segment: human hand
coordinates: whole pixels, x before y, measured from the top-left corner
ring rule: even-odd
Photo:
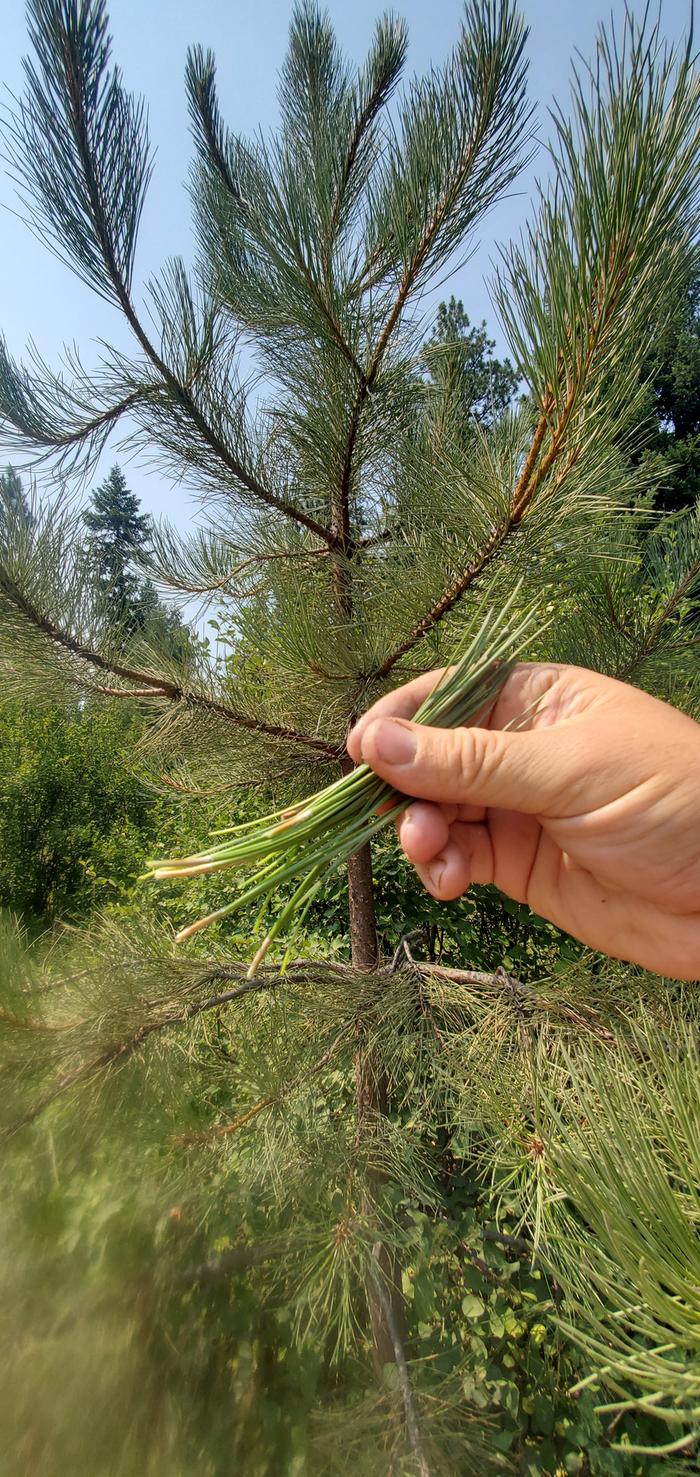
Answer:
[[[417,799],[397,821],[401,844],[428,891],[438,900],[456,899],[473,883],[490,883],[594,949],[679,979],[700,979],[700,726],[684,714],[633,687],[578,667],[520,663],[514,668],[491,709],[480,716],[479,726],[456,729],[429,728],[409,721],[441,673],[426,674],[382,698],[357,722],[348,739],[348,752],[355,762],[363,761],[398,790]],[[532,714],[523,729],[503,731],[527,712]]]

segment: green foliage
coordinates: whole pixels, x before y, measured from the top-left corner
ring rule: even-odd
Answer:
[[[30,506],[20,477],[15,468],[8,465],[3,473],[0,473],[0,528],[4,520],[4,507],[10,508],[12,518],[19,516],[30,522],[32,516]]]
[[[642,466],[656,478],[653,506],[666,513],[677,513],[693,506],[700,494],[700,321],[699,302],[700,284],[695,268],[688,284],[663,307],[659,315],[656,345],[647,367],[649,381],[644,409],[647,425],[647,442]]]
[[[3,1203],[5,1342],[4,1449],[20,1473],[29,1457],[40,1477],[55,1477],[69,1461],[92,1472],[225,1472],[233,1452],[250,1474],[384,1472],[403,1444],[400,1394],[393,1365],[375,1390],[363,1364],[369,1338],[359,1311],[376,1229],[400,1257],[406,1345],[431,1468],[437,1472],[577,1472],[650,1477],[656,1466],[632,1448],[657,1441],[658,1412],[596,1411],[601,1398],[589,1389],[570,1394],[588,1364],[556,1327],[571,1320],[560,1277],[583,1289],[582,1271],[610,1273],[604,1238],[592,1245],[573,1209],[584,1193],[615,1206],[624,1190],[615,1156],[589,1162],[567,1139],[568,1125],[584,1144],[598,1142],[592,1119],[577,1126],[593,1082],[609,1126],[617,1110],[601,1097],[616,1075],[663,1121],[666,1098],[647,1074],[656,1054],[653,1031],[674,1032],[673,1001],[640,976],[634,1003],[623,974],[611,965],[593,993],[580,967],[554,985],[513,992],[491,977],[478,984],[405,970],[368,978],[330,964],[293,968],[285,984],[271,968],[252,986],[225,946],[208,960],[183,957],[154,929],[136,934],[111,922],[56,957],[17,955],[17,939],[4,934],[1,1019],[8,1087],[21,1086],[2,1106],[7,1120],[72,1073],[74,1103],[64,1093],[9,1145],[9,1168],[18,1189]],[[391,1073],[393,1111],[358,1141],[354,1086],[355,1034],[371,1002]],[[86,1066],[107,1052],[112,1063],[95,1102]],[[543,1240],[531,1242],[533,1187],[541,1197]],[[695,1092],[700,1065],[678,1055],[667,1075],[690,1074]],[[674,1319],[693,1301],[692,1282],[674,1300]],[[129,979],[129,997],[115,998],[115,973]],[[662,1471],[692,1471],[681,1456]],[[52,1055],[35,1050],[43,1031]],[[363,1192],[373,1183],[371,1215]]]
[[[488,427],[500,418],[513,400],[518,386],[518,377],[509,359],[499,360],[494,355],[495,342],[489,338],[484,321],[479,327],[472,326],[461,301],[452,296],[448,302],[439,304],[434,331],[427,343],[423,356],[426,370],[438,389],[441,401],[469,435],[473,422]]]
[[[119,902],[132,890],[157,822],[159,805],[131,768],[133,749],[143,727],[137,718],[103,707],[38,709],[17,700],[0,713],[0,904],[37,921],[57,919],[74,920],[95,909]]]
[[[132,615],[137,589],[137,581],[132,566],[135,558],[148,543],[150,535],[150,519],[139,512],[138,498],[129,491],[124,476],[116,464],[103,483],[92,492],[89,507],[83,515],[83,520],[88,530],[90,554],[97,577],[110,599],[115,601],[125,620]]]

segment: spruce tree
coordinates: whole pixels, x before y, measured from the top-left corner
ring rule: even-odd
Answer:
[[[96,575],[109,600],[113,602],[125,621],[131,621],[138,602],[139,581],[133,563],[147,546],[150,536],[150,519],[139,511],[139,500],[128,488],[122,470],[115,464],[105,480],[92,492],[89,506],[83,516],[88,533],[89,550],[95,565]]]
[[[18,519],[28,522],[32,518],[31,509],[23,485],[21,477],[12,465],[8,465],[4,472],[0,473],[0,522],[4,517],[4,511],[6,507],[11,521]]]
[[[633,515],[643,478],[633,459],[658,304],[687,281],[697,245],[700,87],[690,50],[672,52],[653,20],[598,33],[594,64],[574,75],[570,114],[554,112],[550,175],[520,241],[504,249],[493,292],[524,396],[510,405],[506,391],[465,431],[463,398],[430,359],[453,332],[426,346],[421,299],[469,247],[485,213],[512,183],[532,146],[522,23],[509,0],[470,0],[452,57],[399,93],[408,37],[395,16],[379,20],[365,65],[352,69],[313,3],[294,10],[274,138],[233,136],[219,112],[213,55],[193,47],[185,76],[196,150],[191,185],[198,254],[193,272],[174,257],[146,289],[151,329],[134,288],[136,234],[152,164],[144,112],[112,68],[102,0],[31,0],[26,88],[6,132],[14,172],[31,225],[90,287],[123,313],[135,339],[134,357],[108,349],[98,375],[26,371],[0,350],[0,412],[5,437],[71,473],[89,469],[121,415],[200,494],[206,521],[190,535],[154,530],[151,574],[172,590],[211,601],[227,650],[166,652],[122,638],[99,588],[91,595],[78,524],[67,507],[9,531],[0,574],[4,668],[9,686],[78,690],[149,712],[154,771],[234,820],[255,785],[284,805],[349,771],[345,735],[361,709],[389,686],[449,659],[455,642],[508,602],[543,612],[528,654],[600,667],[695,705],[698,683],[683,618],[700,585],[699,520],[642,534]],[[68,1355],[105,1415],[91,1452],[95,1471],[130,1470],[419,1472],[556,1469],[563,1439],[545,1410],[562,1327],[583,1350],[580,1374],[608,1386],[608,1444],[646,1444],[681,1460],[697,1436],[700,1395],[696,997],[578,951],[548,980],[542,962],[558,946],[542,920],[530,921],[516,962],[492,925],[492,900],[479,903],[489,961],[425,962],[400,923],[377,932],[372,851],[367,844],[347,864],[348,957],[323,941],[321,903],[311,935],[316,950],[279,973],[280,954],[247,978],[253,939],[224,925],[186,947],[172,944],[171,920],[226,894],[168,889],[142,919],[108,919],[71,943],[72,957],[28,959],[8,940],[4,969],[5,1105],[14,1154],[32,1159],[7,1230],[22,1245],[22,1215],[61,1223],[42,1243],[44,1278],[18,1260],[11,1291],[21,1346],[11,1389],[23,1411],[28,1327],[50,1328],[53,1371],[12,1449],[75,1466],[83,1450],[52,1410],[46,1387],[69,1397]],[[72,1170],[94,1197],[105,1183],[102,1229],[81,1231],[65,1186]],[[502,1292],[526,1259],[518,1316]],[[249,386],[239,376],[239,340],[256,355]],[[574,1464],[593,1438],[581,1420]],[[64,1236],[74,1262],[56,1264]],[[455,306],[456,337],[469,337]]]

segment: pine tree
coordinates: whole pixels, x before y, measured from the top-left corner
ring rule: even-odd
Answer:
[[[118,465],[114,465],[104,482],[93,491],[89,507],[83,515],[85,525],[89,532],[89,548],[96,567],[97,577],[105,592],[127,623],[132,622],[138,603],[139,579],[134,567],[134,560],[147,547],[150,537],[150,519],[139,511],[139,500],[128,488],[123,474]]]
[[[452,296],[449,302],[439,304],[435,328],[424,353],[425,365],[442,398],[448,405],[454,402],[456,415],[462,422],[467,433],[472,422],[489,427],[502,416],[513,400],[518,387],[518,377],[509,359],[499,360],[494,356],[495,342],[488,336],[485,321],[478,328],[471,326],[462,302]]]
[[[463,400],[437,365],[478,347],[457,304],[441,317],[437,344],[424,344],[420,297],[467,249],[485,212],[510,187],[531,147],[523,26],[509,0],[471,0],[451,59],[398,94],[408,37],[394,16],[379,20],[365,65],[354,71],[313,3],[295,9],[280,87],[280,129],[269,142],[232,135],[218,110],[213,55],[195,46],[185,76],[197,155],[191,183],[199,253],[193,274],[175,257],[148,286],[151,331],[133,288],[137,229],[152,165],[144,112],[110,67],[106,14],[100,0],[31,0],[27,89],[6,132],[15,175],[33,227],[91,288],[122,311],[135,338],[134,358],[108,350],[99,375],[27,372],[0,350],[0,412],[5,437],[54,460],[62,474],[89,469],[121,415],[200,493],[209,521],[192,535],[153,531],[152,578],[214,605],[228,655],[124,647],[99,588],[94,595],[71,508],[11,529],[0,572],[6,684],[53,691],[58,683],[151,713],[154,769],[230,818],[244,786],[263,785],[279,805],[348,771],[344,737],[357,714],[387,686],[435,666],[508,598],[554,616],[530,638],[530,655],[582,661],[697,704],[697,675],[682,616],[700,585],[699,519],[641,534],[633,510],[644,479],[634,461],[657,303],[687,280],[697,241],[700,87],[690,51],[672,52],[651,20],[599,33],[594,66],[574,76],[571,117],[554,113],[551,174],[520,242],[504,250],[493,293],[525,397],[511,406],[507,368],[466,434]],[[61,1203],[73,1267],[43,1279],[61,1311],[53,1347],[94,1329],[90,1363],[115,1370],[93,1466],[109,1472],[116,1441],[122,1470],[282,1471],[478,1472],[527,1466],[532,1447],[518,1399],[542,1400],[554,1363],[537,1350],[564,1325],[610,1393],[611,1441],[689,1452],[699,1430],[697,997],[573,951],[567,970],[543,979],[537,920],[528,922],[515,963],[480,903],[489,968],[422,962],[400,925],[377,934],[372,853],[366,845],[347,865],[349,961],[315,935],[316,954],[246,977],[251,941],[225,926],[185,948],[172,945],[169,918],[187,916],[194,889],[166,895],[164,923],[108,920],[71,945],[74,958],[29,960],[8,940],[5,965],[6,1107],[17,1153],[32,1133],[32,1172],[17,1201],[35,1221]],[[62,1194],[71,1166],[87,1185],[114,1184],[118,1164],[129,1188],[104,1216],[111,1229],[81,1232]],[[76,1466],[75,1451],[43,1393],[32,1414],[35,1448]],[[12,1302],[20,1329],[58,1316],[13,1264]],[[502,1290],[523,1253],[532,1272],[515,1315]],[[305,1401],[328,1419],[302,1435],[293,1404]],[[251,386],[238,379],[238,339],[257,355]],[[553,1424],[537,1459],[545,1472],[559,1463]],[[531,1339],[519,1386],[509,1374],[524,1336]],[[12,1387],[23,1410],[26,1334]],[[64,1359],[43,1388],[66,1390]],[[501,1424],[480,1430],[478,1413],[491,1405]],[[128,1398],[132,1414],[115,1433],[113,1412]],[[284,1455],[275,1397],[287,1403]],[[183,1390],[201,1400],[186,1414]]]
[[[670,513],[686,510],[696,504],[700,490],[700,281],[695,270],[685,289],[663,305],[658,328],[654,354],[649,364],[648,407],[650,430],[645,453],[648,471],[653,465],[659,476],[653,506]]]
[[[26,522],[30,521],[32,516],[30,506],[23,488],[22,479],[14,467],[8,465],[4,472],[0,473],[0,524],[3,520],[4,507],[7,507],[11,521],[17,518]]]

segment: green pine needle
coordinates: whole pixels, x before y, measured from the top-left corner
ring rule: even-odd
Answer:
[[[176,936],[179,943],[206,926],[234,914],[256,899],[266,901],[285,883],[297,881],[296,890],[271,927],[252,961],[249,973],[252,978],[273,941],[298,919],[331,873],[405,809],[410,800],[376,775],[366,764],[361,764],[347,775],[295,805],[253,821],[213,833],[226,838],[221,844],[191,856],[150,861],[147,875],[159,880],[196,876],[232,867],[258,864],[248,887],[224,906],[184,927]],[[496,698],[537,615],[533,609],[524,616],[513,609],[521,588],[518,583],[500,614],[487,611],[476,631],[459,643],[452,665],[418,709],[414,721],[444,727],[467,725]]]

